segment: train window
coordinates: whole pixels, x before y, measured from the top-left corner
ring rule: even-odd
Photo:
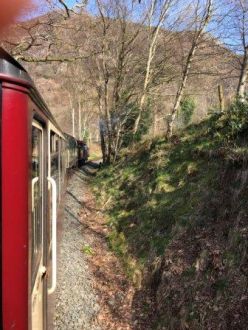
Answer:
[[[50,133],[50,152],[53,153],[55,152],[59,152],[59,138],[52,130]]]
[[[51,157],[51,172],[52,178],[53,176],[55,180],[56,179],[58,175],[59,166],[59,162],[58,153],[54,153],[56,154],[52,154]]]
[[[65,166],[65,142],[61,137],[60,139],[60,144],[61,148],[60,153],[60,169],[61,185],[61,189],[62,187],[64,182]],[[62,193],[62,188],[61,191]]]
[[[54,144],[54,141],[55,133],[51,132],[50,135],[50,152],[52,153],[54,150],[54,146],[53,148]]]
[[[51,164],[50,162],[51,171],[51,175],[56,182],[57,190],[57,195],[59,198],[60,186],[60,172],[59,174],[60,168],[59,148],[59,137],[55,133],[51,131],[50,134],[50,152],[51,150],[50,158]]]
[[[32,231],[31,250],[32,278],[32,284],[34,284],[35,276],[41,260],[42,256],[42,207],[43,203],[42,198],[42,131],[36,127],[33,126],[32,129],[32,221],[32,225],[31,233]]]
[[[57,139],[55,141],[55,151],[58,152],[59,150],[59,141],[58,137],[56,137]]]
[[[59,194],[59,153],[53,153],[55,154],[51,154],[51,175],[56,182],[57,188],[57,193],[58,191],[57,197]]]

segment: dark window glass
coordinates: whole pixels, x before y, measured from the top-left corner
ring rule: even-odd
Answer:
[[[42,197],[42,136],[42,131],[35,127],[32,127],[32,184],[32,226],[31,230],[32,234],[31,245],[31,259],[32,267],[31,265],[32,273],[32,285],[34,282],[39,265],[41,261],[42,253],[42,204],[43,206]]]

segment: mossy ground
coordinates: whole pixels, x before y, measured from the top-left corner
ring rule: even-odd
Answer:
[[[216,189],[216,179],[222,163],[204,156],[220,149],[220,142],[218,138],[210,139],[208,131],[209,125],[205,122],[197,126],[192,126],[169,142],[162,138],[151,141],[146,141],[135,150],[127,150],[122,154],[122,159],[118,164],[104,168],[97,176],[94,182],[99,199],[104,203],[111,197],[112,202],[108,208],[109,218],[109,224],[113,230],[110,238],[110,242],[115,251],[121,256],[132,255],[141,265],[145,263],[151,252],[157,255],[163,254],[168,243],[180,228],[186,226],[194,226],[198,220],[199,207],[203,203],[206,193]],[[97,189],[102,186],[105,189]]]
[[[226,128],[227,118],[215,117],[209,119],[197,125],[193,125],[172,138],[170,142],[163,138],[147,141],[133,149],[124,151],[120,160],[116,165],[104,168],[98,174],[94,183],[96,193],[103,204],[107,202],[107,211],[111,233],[109,237],[110,245],[122,260],[128,273],[140,285],[137,273],[146,271],[156,258],[166,258],[164,264],[170,258],[174,259],[174,266],[168,266],[167,270],[173,272],[173,267],[178,267],[177,273],[170,278],[172,288],[173,278],[177,278],[181,286],[185,285],[184,291],[178,284],[176,289],[169,292],[166,297],[161,292],[157,294],[164,303],[160,309],[161,315],[156,320],[158,330],[163,326],[174,329],[190,325],[192,330],[214,325],[202,319],[202,315],[209,312],[224,306],[224,302],[231,301],[235,295],[232,281],[236,281],[240,267],[247,267],[247,210],[248,191],[247,186],[246,156],[248,152],[247,143],[247,129],[235,134]],[[197,296],[201,290],[216,292],[210,297],[213,301],[208,308],[198,304],[197,300],[204,304]],[[172,312],[169,305],[178,304],[176,296],[186,303],[183,309]],[[160,278],[156,286],[167,293]],[[194,283],[195,289],[186,285],[190,282]],[[202,293],[207,300],[207,295]],[[178,250],[178,254],[172,254]],[[235,326],[239,328],[236,321]]]

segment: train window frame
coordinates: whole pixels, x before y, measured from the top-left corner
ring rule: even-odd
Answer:
[[[52,129],[49,130],[50,138],[50,176],[55,180],[57,188],[57,200],[59,203],[60,198],[61,184],[60,179],[61,175],[60,170],[60,136]],[[55,161],[57,163],[56,170],[57,171],[53,172],[53,168],[52,163]]]
[[[34,253],[34,248],[35,242],[33,242],[34,237],[34,233],[32,233],[31,244],[31,288],[33,289],[39,268],[41,263],[43,264],[44,260],[44,197],[43,199],[44,193],[44,160],[43,156],[44,144],[44,130],[41,124],[34,119],[33,118],[32,125],[32,133],[34,128],[38,129],[40,133],[40,139],[41,143],[39,147],[40,156],[39,160],[40,164],[40,170],[39,174],[40,180],[40,195],[42,196],[41,201],[41,226],[40,228],[41,236],[38,247],[38,253]],[[33,185],[31,185],[32,202],[31,205],[33,210]],[[32,232],[34,231],[33,222],[33,213],[32,216]],[[33,134],[32,136],[32,146],[33,144]],[[31,174],[32,180],[33,181],[33,174]]]

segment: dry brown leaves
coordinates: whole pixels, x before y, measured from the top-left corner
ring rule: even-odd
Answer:
[[[87,238],[88,242],[92,249],[93,253],[87,257],[90,269],[92,273],[93,281],[93,285],[98,295],[101,308],[95,321],[102,329],[125,330],[134,329],[135,323],[132,303],[135,289],[127,278],[118,259],[110,250],[107,243],[108,228],[106,225],[104,215],[102,211],[96,208],[96,203],[94,197],[88,188],[87,188],[83,197],[83,209],[81,215],[81,220],[85,227],[84,234]]]

